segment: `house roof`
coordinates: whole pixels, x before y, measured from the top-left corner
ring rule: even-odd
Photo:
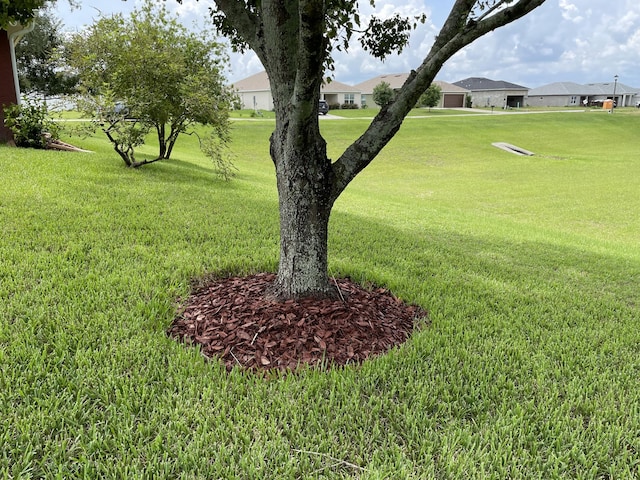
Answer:
[[[523,86],[501,80],[497,81],[481,77],[472,77],[455,82],[453,84],[471,91],[481,91],[504,90],[528,90],[528,88]]]
[[[409,75],[408,73],[397,73],[393,74],[386,74],[375,77],[360,83],[355,86],[360,89],[363,94],[371,94],[376,86],[383,82],[389,84],[392,89],[398,89],[402,87]]]
[[[269,79],[266,71],[263,71],[245,78],[233,84],[233,87],[239,92],[247,92],[270,91]],[[358,88],[333,80],[330,83],[323,83],[320,90],[324,93],[357,93],[361,92]]]
[[[323,83],[320,90],[324,93],[351,93],[349,92],[357,93],[361,93],[361,90],[359,88],[345,84],[341,82],[335,80],[331,80],[331,81],[327,83]]]
[[[266,71],[263,71],[245,78],[233,84],[233,86],[236,90],[240,92],[249,91],[270,91],[270,86],[268,78]]]
[[[606,95],[612,95],[615,82],[595,83],[583,85],[571,82],[556,82],[529,90],[529,96],[556,96],[579,95],[587,96]],[[618,82],[615,86],[616,93],[621,95],[626,94],[637,94],[639,90]]]
[[[388,83],[392,89],[400,89],[409,76],[409,73],[397,73],[395,74],[388,74],[380,75],[356,85],[357,88],[364,94],[372,94],[375,87],[381,83],[384,82]],[[434,84],[438,85],[441,89],[441,93],[468,93],[468,90],[458,86],[442,81],[434,80]]]

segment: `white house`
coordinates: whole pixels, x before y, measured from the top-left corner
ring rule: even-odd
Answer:
[[[266,71],[261,72],[250,76],[233,84],[233,87],[239,96],[242,108],[258,110],[273,110],[273,99],[268,77]],[[330,106],[349,104],[361,104],[361,95],[359,89],[334,80],[328,83],[324,83],[321,87],[321,98],[327,101]]]

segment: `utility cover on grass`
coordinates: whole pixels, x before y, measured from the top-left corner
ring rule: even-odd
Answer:
[[[502,142],[496,142],[491,144],[496,147],[517,155],[533,156],[535,154],[532,152],[527,150],[520,147],[515,146],[511,144]]]

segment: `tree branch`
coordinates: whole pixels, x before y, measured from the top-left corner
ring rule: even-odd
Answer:
[[[215,0],[217,8],[229,19],[233,19],[233,28],[237,33],[262,60],[261,52],[264,52],[264,40],[261,34],[261,23],[259,18],[250,8],[248,3],[243,0]]]

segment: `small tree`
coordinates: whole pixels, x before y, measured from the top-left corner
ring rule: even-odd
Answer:
[[[68,63],[77,70],[84,99],[82,105],[83,111],[105,125],[104,131],[112,142],[117,138],[136,139],[123,151],[128,151],[140,141],[139,131],[150,130],[157,134],[159,149],[157,157],[151,160],[124,162],[134,167],[164,159],[169,159],[179,135],[189,130],[194,123],[212,126],[216,136],[225,144],[228,136],[228,113],[235,95],[226,85],[222,70],[226,57],[222,46],[208,32],[194,33],[187,30],[163,7],[149,0],[127,18],[120,14],[100,19],[85,32],[76,34],[67,45]],[[136,131],[128,131],[125,117],[104,111],[117,105],[125,106],[128,119],[135,119],[135,124],[128,125]],[[116,147],[122,157],[123,145]],[[127,158],[132,159],[132,149]]]
[[[376,104],[383,107],[390,103],[394,97],[394,92],[389,83],[383,81],[379,84],[374,87],[373,92],[373,99]]]
[[[423,107],[428,107],[430,111],[430,109],[438,105],[440,101],[441,95],[441,89],[437,84],[432,83],[429,87],[420,97],[418,102],[418,106]]]

